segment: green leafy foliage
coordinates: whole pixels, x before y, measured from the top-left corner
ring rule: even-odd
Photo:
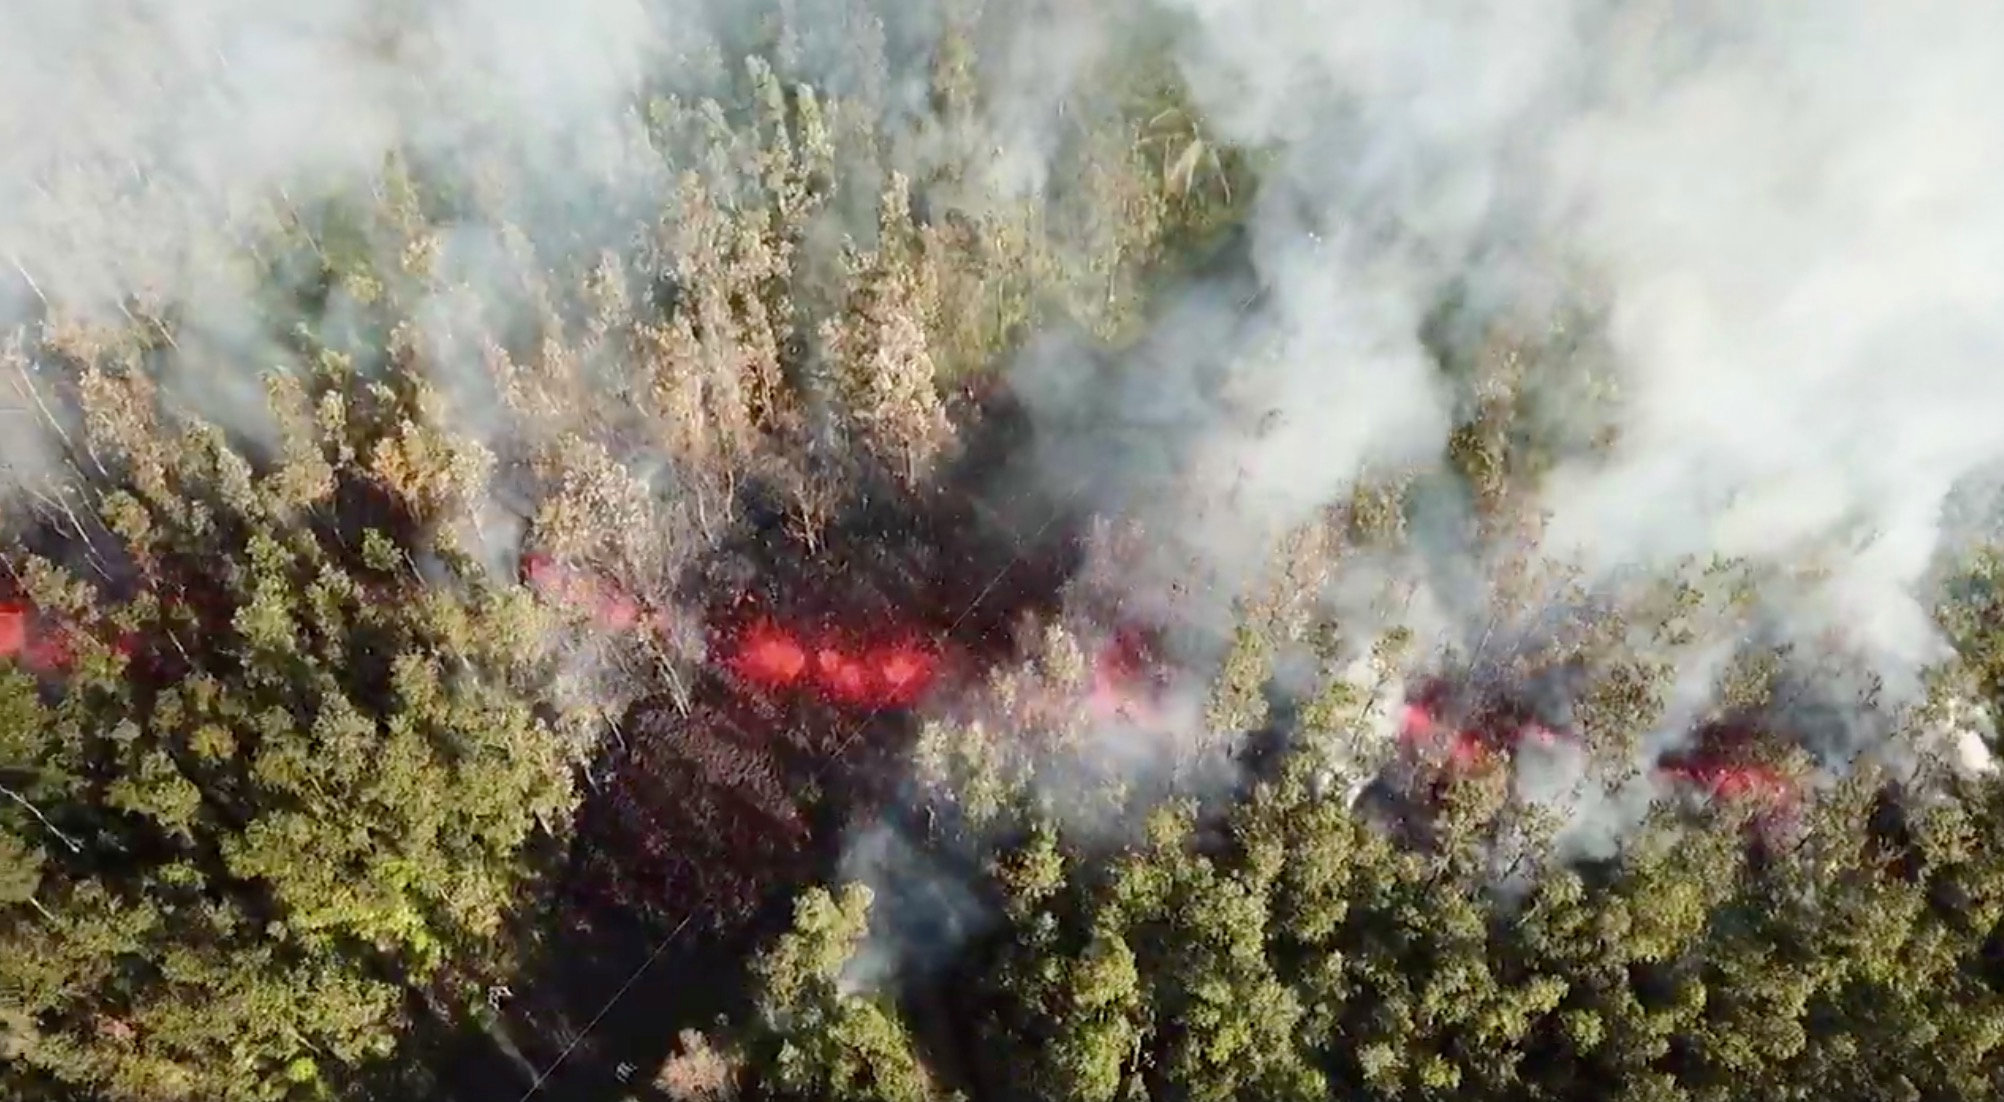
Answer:
[[[1617,860],[1584,870],[1553,863],[1506,898],[1478,865],[1402,850],[1294,773],[1263,786],[1206,842],[1185,808],[1160,811],[1148,842],[1105,864],[1085,859],[1060,832],[1042,827],[993,865],[1005,926],[968,951],[979,968],[946,994],[984,1053],[968,1085],[977,1094],[1083,1099],[1288,1097],[1642,1099],[1966,1097],[1998,1081],[2003,1006],[1989,960],[2002,898],[1987,845],[1957,852],[1949,837],[1973,840],[1970,812],[1953,806],[1916,817],[1914,847],[1897,863],[1878,857],[1860,802],[1832,799],[1806,844],[1788,854],[1754,862],[1732,826],[1656,828]],[[794,962],[813,945],[815,975],[837,974],[854,945],[860,914],[814,897],[779,952]],[[796,986],[766,987],[767,1018],[797,1004]],[[796,1085],[789,1056],[751,1070]],[[857,1045],[852,1026],[822,1034],[822,1045]],[[811,1051],[794,1016],[789,1051]]]
[[[478,974],[522,882],[530,836],[561,826],[573,802],[571,750],[536,713],[537,648],[509,626],[512,597],[465,573],[448,586],[427,585],[401,564],[422,547],[372,529],[356,540],[329,494],[287,497],[297,466],[256,473],[202,424],[167,421],[137,378],[92,375],[93,455],[128,478],[100,499],[120,514],[138,570],[104,593],[44,559],[14,560],[43,615],[59,610],[77,656],[72,667],[36,678],[11,670],[0,681],[8,721],[0,758],[13,804],[4,812],[7,909],[0,925],[8,966],[0,988],[21,1066],[118,1098],[274,1098],[325,1093],[394,1046],[405,986]],[[320,437],[292,441],[295,456],[369,452],[371,441]],[[409,469],[406,491],[451,475]],[[346,381],[332,376],[315,383],[333,396]],[[423,502],[385,498],[413,515]]]

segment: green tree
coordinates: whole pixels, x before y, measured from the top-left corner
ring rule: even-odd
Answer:
[[[759,1020],[752,1044],[770,1073],[766,1083],[778,1097],[846,1102],[923,1102],[940,1096],[915,1052],[910,1035],[893,1008],[875,998],[844,991],[843,973],[867,931],[870,892],[853,884],[837,895],[811,888],[797,901],[794,927],[753,964]]]
[[[390,396],[333,373],[313,383],[323,410],[338,399],[363,419],[293,422],[279,463],[250,464],[205,424],[176,417],[139,378],[104,368],[86,378],[91,454],[107,475],[86,500],[114,525],[134,568],[102,590],[31,554],[10,557],[45,638],[63,638],[75,661],[36,680],[18,669],[0,676],[0,769],[10,797],[0,809],[7,893],[0,919],[0,991],[16,1073],[122,1099],[327,1096],[394,1048],[410,990],[461,990],[495,964],[496,936],[523,883],[531,838],[561,827],[572,803],[572,747],[536,713],[534,690],[546,677],[526,596],[492,586],[467,558],[425,536],[480,491],[478,455],[385,404]],[[362,527],[336,487],[382,501],[387,527]],[[426,554],[445,564],[451,583],[428,584],[415,565]]]

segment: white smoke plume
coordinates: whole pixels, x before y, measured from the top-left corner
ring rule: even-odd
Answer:
[[[930,142],[987,142],[992,170],[977,185],[1011,196],[1056,186],[1047,164],[1079,80],[1137,18],[1176,28],[1175,59],[1212,136],[1264,154],[1247,244],[1256,285],[1201,280],[1177,293],[1110,392],[1091,393],[1072,356],[1031,355],[1016,376],[1026,402],[1050,425],[1124,426],[1125,432],[1057,437],[1050,478],[1137,516],[1156,541],[1128,581],[1141,601],[1208,623],[1261,572],[1274,541],[1375,469],[1427,464],[1441,454],[1458,402],[1421,330],[1451,286],[1480,303],[1532,313],[1579,288],[1606,311],[1608,348],[1623,388],[1611,452],[1570,458],[1547,482],[1545,550],[1602,574],[1716,553],[1828,567],[1824,579],[1770,598],[1796,635],[1838,626],[1905,693],[1942,645],[1926,613],[1928,575],[1952,535],[1943,508],[1957,488],[2004,465],[2004,190],[2004,8],[1984,0],[1780,0],[1755,6],[1712,0],[1130,0],[1096,4],[993,0],[980,12],[988,131],[954,136],[906,125],[909,159],[942,155]],[[286,354],[255,324],[251,278],[229,256],[269,220],[371,179],[393,149],[469,181],[499,161],[519,185],[510,214],[532,238],[588,254],[663,202],[660,158],[646,150],[640,104],[649,90],[712,88],[760,21],[724,0],[580,0],[559,4],[337,0],[294,11],[242,0],[0,0],[0,319],[52,302],[112,311],[131,294],[185,298],[187,326],[245,360],[280,367]],[[863,98],[900,127],[928,112],[928,59],[946,18],[934,5],[794,0],[775,49],[781,68]],[[177,380],[203,407],[239,425],[253,421],[254,387],[190,367]],[[479,229],[448,238],[446,266],[470,280],[506,258]],[[453,300],[432,311],[445,326],[466,304]]]
[[[1941,503],[1956,484],[2004,460],[2004,378],[1991,363],[2004,344],[2004,202],[1990,185],[2004,161],[1995,73],[2004,72],[2004,12],[1979,0],[1733,5],[1696,0],[1537,0],[1529,4],[1164,0],[1184,27],[1178,60],[1210,125],[1222,138],[1273,152],[1251,244],[1265,298],[1249,321],[1236,295],[1198,287],[1164,324],[1142,400],[1203,432],[1184,457],[1205,510],[1177,527],[1215,569],[1342,490],[1367,464],[1412,460],[1437,451],[1450,411],[1417,331],[1448,281],[1471,277],[1485,300],[1537,302],[1577,276],[1606,304],[1625,393],[1621,439],[1609,458],[1569,466],[1552,485],[1553,547],[1602,566],[1711,551],[1783,557],[1845,538],[1826,594],[1845,621],[1911,658],[1928,636],[1905,597],[1939,549]],[[439,159],[508,152],[528,162],[540,213],[582,237],[607,186],[641,192],[662,182],[633,156],[637,97],[648,88],[701,83],[725,18],[713,4],[606,0],[561,5],[339,2],[283,14],[242,0],[10,0],[0,12],[0,248],[17,294],[104,305],[149,288],[218,299],[237,293],[212,246],[265,214],[264,202],[366,179],[394,147]],[[1040,186],[1035,155],[1059,128],[1067,94],[1135,6],[1023,3],[983,11],[997,58],[987,92],[1017,188]],[[945,17],[888,5],[877,58],[855,54],[860,3],[793,2],[781,51],[839,84],[868,85],[887,111],[924,111],[921,64]]]
[[[271,315],[287,271],[259,271],[260,243],[290,223],[317,234],[324,202],[368,194],[392,155],[471,187],[500,163],[510,167],[509,216],[539,243],[586,245],[619,228],[619,216],[660,189],[659,163],[640,156],[638,92],[676,42],[677,12],[633,0],[585,0],[576,4],[387,3],[353,0],[282,9],[235,0],[9,0],[0,6],[0,324],[27,319],[110,318],[136,308],[172,314],[177,352],[156,365],[169,394],[241,435],[268,442],[272,431],[258,375],[292,367],[292,354],[276,336],[306,318]],[[446,233],[440,270],[449,273],[492,262],[471,230]],[[6,456],[18,475],[42,473],[33,431],[9,439]],[[337,325],[345,304],[338,293],[326,310]],[[26,400],[29,380],[10,379]]]
[[[671,26],[638,0],[589,0],[576,4],[386,4],[349,0],[284,11],[239,0],[164,3],[157,0],[10,0],[0,17],[0,132],[6,152],[0,249],[32,291],[68,304],[110,305],[121,296],[149,290],[179,294],[220,275],[211,249],[261,215],[268,202],[307,201],[371,177],[399,147],[430,157],[492,154],[501,146],[540,151],[545,158],[536,180],[547,188],[578,186],[616,150],[628,102],[661,55]]]
[[[1812,556],[1830,575],[1788,612],[1805,633],[1837,625],[1895,674],[1941,655],[1920,589],[1945,540],[1943,508],[1953,490],[2003,461],[2004,198],[1993,185],[2004,165],[2004,9],[1975,0],[1890,5],[1851,0],[1744,5],[1675,0],[1309,3],[1178,0],[1194,22],[1184,66],[1210,119],[1231,139],[1282,150],[1259,214],[1261,279],[1276,288],[1292,354],[1243,371],[1297,429],[1269,442],[1220,436],[1227,463],[1255,480],[1238,514],[1203,530],[1257,531],[1356,474],[1359,460],[1437,424],[1415,323],[1449,276],[1471,277],[1478,297],[1498,303],[1544,302],[1561,282],[1582,282],[1609,311],[1608,337],[1624,391],[1612,454],[1567,463],[1549,483],[1547,551],[1602,571],[1717,553],[1782,564]]]

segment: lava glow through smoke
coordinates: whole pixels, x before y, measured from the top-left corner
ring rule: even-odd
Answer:
[[[1544,725],[1497,709],[1481,710],[1465,723],[1458,724],[1447,721],[1449,686],[1438,680],[1424,684],[1405,704],[1400,725],[1400,743],[1410,753],[1441,759],[1452,772],[1464,772],[1510,755],[1527,742],[1544,747],[1554,746],[1566,737]]]
[[[1794,804],[1795,798],[1793,787],[1777,772],[1761,766],[1737,766],[1702,760],[1660,766],[1661,772],[1719,799],[1733,803],[1749,801],[1786,807]]]
[[[73,668],[78,658],[75,629],[44,617],[29,602],[14,600],[0,602],[0,660],[15,660],[29,673],[44,676],[65,674]],[[138,636],[132,633],[122,633],[110,639],[109,644],[116,653],[130,658],[138,649]]]
[[[973,655],[911,627],[890,623],[873,634],[788,625],[771,616],[756,616],[711,631],[711,662],[743,689],[761,697],[800,693],[845,710],[871,712],[913,709],[952,675],[972,682],[983,665]],[[1550,748],[1577,739],[1491,701],[1470,709],[1456,704],[1454,687],[1444,678],[1423,681],[1404,704],[1398,737],[1406,758],[1428,764],[1447,780],[1509,761],[1526,745]],[[1796,786],[1774,767],[1744,759],[1739,749],[1758,740],[1758,732],[1716,723],[1699,731],[1691,749],[1665,757],[1655,765],[1656,775],[1685,791],[1726,803],[1759,807],[1765,814],[1786,813],[1800,804]],[[1167,677],[1150,634],[1130,625],[1117,629],[1093,655],[1084,707],[1096,718],[1144,724],[1159,715],[1158,699]],[[540,596],[584,615],[597,629],[617,633],[663,624],[666,612],[648,612],[641,601],[602,579],[562,565],[547,555],[529,554],[522,562],[523,577]],[[73,629],[49,620],[24,600],[0,601],[0,660],[13,660],[37,676],[69,672],[78,658]],[[111,641],[116,652],[131,656],[137,639],[128,634]]]
[[[988,662],[948,638],[949,632],[931,632],[893,618],[869,626],[832,628],[794,623],[776,615],[732,613],[709,630],[711,663],[741,688],[759,695],[804,693],[841,708],[860,711],[912,709],[952,674],[973,682]],[[644,603],[613,584],[540,553],[530,553],[522,561],[522,579],[546,601],[582,615],[595,629],[614,634],[663,626],[668,613],[649,610]],[[1153,701],[1165,678],[1148,633],[1126,626],[1118,630],[1095,656],[1086,707],[1097,717],[1144,723],[1158,714]]]
[[[1659,773],[1708,798],[1732,804],[1748,804],[1772,813],[1786,814],[1798,808],[1801,795],[1796,785],[1777,769],[1761,761],[1749,759],[1748,750],[1763,741],[1762,732],[1741,723],[1713,723],[1702,728],[1693,736],[1691,748],[1668,756],[1658,764]]]
[[[1527,718],[1506,707],[1484,706],[1459,722],[1451,722],[1453,689],[1445,680],[1437,679],[1423,683],[1404,704],[1399,732],[1400,746],[1408,760],[1431,764],[1445,780],[1512,759],[1526,745],[1552,748],[1578,740],[1572,735]],[[1778,770],[1759,762],[1744,760],[1744,748],[1760,741],[1760,732],[1737,725],[1712,724],[1698,731],[1691,749],[1663,757],[1654,767],[1655,775],[1680,790],[1728,805],[1755,807],[1763,816],[1785,815],[1799,807],[1800,794],[1794,784]]]
[[[617,632],[630,630],[640,625],[642,608],[634,598],[590,575],[564,567],[548,555],[533,553],[524,557],[522,565],[524,576],[532,588],[547,600],[576,610],[586,615],[601,629]]]
[[[1133,723],[1146,723],[1160,716],[1156,698],[1166,678],[1153,641],[1146,632],[1134,627],[1125,627],[1114,632],[1112,638],[1097,653],[1092,667],[1091,690],[1087,704],[1092,714],[1103,719],[1117,719]]]
[[[912,709],[953,673],[978,672],[982,664],[949,643],[895,622],[877,628],[872,636],[859,631],[801,627],[762,614],[712,631],[711,660],[739,686],[755,695],[805,694],[842,709],[865,712]],[[1550,749],[1577,739],[1501,702],[1486,699],[1469,706],[1446,678],[1423,681],[1404,704],[1398,739],[1405,756],[1449,780],[1500,764],[1507,766],[1526,746]],[[1785,814],[1797,806],[1800,794],[1780,772],[1734,752],[1757,738],[1754,732],[1716,725],[1700,730],[1693,749],[1664,758],[1655,765],[1655,775],[1680,790],[1731,805],[1754,806],[1765,816]],[[1151,635],[1130,625],[1118,628],[1093,656],[1085,708],[1095,718],[1145,724],[1158,715],[1157,700],[1166,676]],[[603,631],[629,631],[648,621],[640,602],[604,581],[558,565],[546,556],[532,555],[524,559],[524,577],[545,598],[574,607]],[[12,622],[0,616],[0,643],[22,650],[19,616]]]

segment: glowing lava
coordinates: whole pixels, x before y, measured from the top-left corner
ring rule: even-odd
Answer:
[[[1129,627],[1118,630],[1097,655],[1092,666],[1092,684],[1087,706],[1101,718],[1116,718],[1132,722],[1148,722],[1159,713],[1154,698],[1161,685],[1153,641],[1142,629]]]
[[[748,688],[765,693],[807,690],[839,706],[862,709],[900,708],[912,705],[932,686],[940,663],[934,648],[912,641],[863,643],[828,632],[802,632],[765,618],[713,634],[713,651],[720,666]],[[647,624],[663,629],[670,625],[667,612],[644,616],[641,602],[602,580],[562,565],[546,554],[528,554],[522,559],[523,578],[542,598],[584,613],[599,629],[616,632],[633,630]]]
[[[794,686],[807,670],[808,656],[799,642],[769,622],[760,622],[747,629],[735,640],[736,646],[727,652],[723,664],[745,682],[767,690],[781,690]]]
[[[805,691],[843,708],[875,710],[908,708],[918,703],[941,679],[949,667],[960,669],[976,665],[971,658],[908,630],[896,630],[877,640],[857,639],[853,634],[826,630],[795,630],[767,617],[715,633],[713,651],[719,664],[747,689],[762,693]],[[1142,722],[1155,714],[1154,695],[1159,686],[1147,639],[1136,631],[1122,631],[1096,657],[1087,704],[1098,715]]]
[[[758,692],[809,691],[838,706],[870,710],[904,708],[916,703],[934,684],[941,666],[938,654],[928,646],[910,639],[861,645],[828,632],[804,637],[769,619],[759,619],[737,631],[721,633],[719,641],[720,664],[746,686]]]
[[[982,665],[965,647],[929,638],[928,634],[897,623],[859,631],[806,627],[779,616],[764,614],[714,628],[710,633],[712,661],[743,688],[761,694],[806,692],[840,708],[859,710],[910,708],[931,691],[949,665],[957,669]],[[1155,716],[1161,678],[1153,639],[1140,629],[1120,629],[1095,658],[1087,706],[1098,715],[1143,722]],[[521,563],[523,579],[540,597],[583,613],[601,630],[624,631],[659,623],[663,614],[647,615],[642,603],[603,580],[559,563],[548,554],[525,554]]]
[[[1403,706],[1399,734],[1400,747],[1409,755],[1429,762],[1449,779],[1512,755],[1527,745],[1554,746],[1575,737],[1527,719],[1519,709],[1493,705],[1478,708],[1472,718],[1459,725],[1445,720],[1451,713],[1451,686],[1438,679],[1422,683]],[[1696,731],[1691,749],[1662,758],[1654,768],[1660,778],[1719,802],[1754,807],[1765,821],[1795,810],[1801,797],[1795,784],[1778,769],[1750,759],[1746,748],[1762,740],[1758,731],[1740,724],[1714,723]]]
[[[54,675],[66,673],[74,667],[78,657],[75,630],[64,625],[51,623],[25,601],[0,601],[0,660],[12,659],[29,671],[38,675]],[[110,640],[110,647],[119,654],[130,658],[138,648],[139,636],[127,631]]]
[[[602,629],[613,631],[627,631],[637,627],[641,620],[641,607],[635,599],[601,580],[563,566],[547,554],[531,553],[522,559],[523,573],[530,586],[545,599],[583,613]]]
[[[862,660],[829,646],[816,648],[813,671],[815,683],[831,697],[841,703],[866,707],[870,701],[872,687],[869,668]]]
[[[1467,723],[1458,725],[1447,722],[1449,688],[1441,681],[1426,683],[1403,707],[1399,736],[1401,744],[1408,752],[1439,759],[1451,772],[1460,773],[1486,765],[1500,757],[1512,755],[1526,743],[1552,748],[1563,738],[1558,732],[1505,708],[1491,707],[1480,710]]]
[[[1752,763],[1734,763],[1702,756],[1692,756],[1668,761],[1659,766],[1660,773],[1699,791],[1713,799],[1730,804],[1755,806],[1765,811],[1787,811],[1795,806],[1798,795],[1794,785],[1779,771],[1764,765]]]
[[[915,646],[893,646],[880,651],[875,655],[873,663],[887,698],[907,702],[914,700],[930,685],[936,672],[937,663],[933,655]]]
[[[13,658],[21,655],[27,647],[29,635],[28,626],[28,609],[17,602],[0,603],[0,658]]]
[[[1754,806],[1764,815],[1793,810],[1800,796],[1795,784],[1779,770],[1757,758],[1757,747],[1773,740],[1757,727],[1738,720],[1709,723],[1694,733],[1689,748],[1665,757],[1658,765],[1659,773],[1722,803]]]

